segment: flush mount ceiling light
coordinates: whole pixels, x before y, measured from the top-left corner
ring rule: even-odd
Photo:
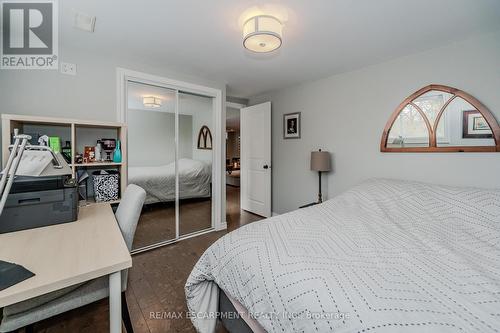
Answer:
[[[245,48],[251,51],[261,53],[265,53],[273,51],[279,48],[282,43],[282,24],[280,20],[273,16],[267,15],[258,15],[250,18],[243,23],[243,44]]]
[[[154,97],[150,96],[146,96],[148,97],[143,97],[143,104],[145,107],[154,108],[159,108],[161,105],[161,99],[159,98]]]

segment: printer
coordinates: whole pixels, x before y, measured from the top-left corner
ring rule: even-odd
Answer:
[[[78,198],[76,182],[72,177],[72,171],[61,154],[57,153],[53,153],[53,160],[38,176],[20,176],[16,175],[6,201],[3,211],[0,216],[0,233],[5,233],[69,222],[76,221],[78,216]]]

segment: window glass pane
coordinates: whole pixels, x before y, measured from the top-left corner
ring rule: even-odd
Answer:
[[[441,109],[447,101],[453,97],[453,95],[442,91],[432,90],[422,95],[414,100],[413,103],[421,109],[428,119],[432,127],[433,127],[438,114]]]
[[[387,144],[387,148],[417,147],[429,147],[429,136],[426,124],[423,118],[416,108],[411,105],[407,105],[400,113],[390,129]]]
[[[438,133],[443,132],[446,136],[438,137],[437,146],[440,147],[467,146],[495,146],[495,142],[493,138],[491,129],[484,118],[476,108],[465,100],[457,96],[446,108],[438,124]]]

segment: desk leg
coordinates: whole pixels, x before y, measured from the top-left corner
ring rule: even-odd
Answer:
[[[110,333],[121,333],[122,324],[121,311],[121,271],[119,271],[109,275],[109,300],[110,322]]]

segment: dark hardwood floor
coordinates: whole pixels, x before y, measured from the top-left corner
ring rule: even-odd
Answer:
[[[187,310],[184,291],[184,284],[194,265],[205,250],[216,240],[228,232],[236,229],[241,226],[261,219],[261,217],[242,211],[240,214],[239,195],[239,188],[227,186],[227,213],[228,231],[214,232],[182,241],[178,243],[133,256],[133,266],[130,270],[128,288],[126,294],[131,319],[135,333],[178,332],[195,332],[190,320],[184,317],[176,319],[154,319],[153,313],[179,312],[183,313]],[[40,322],[34,325],[34,331],[46,333],[77,332],[109,332],[108,305],[108,300],[106,299]],[[217,332],[226,332],[223,328],[219,327]]]
[[[175,202],[158,203],[147,205],[143,209],[136,231],[133,243],[132,249],[136,249],[163,241],[170,240],[175,238]],[[179,232],[181,236],[194,232],[200,231],[211,227],[212,203],[211,198],[203,198],[199,199],[189,199],[181,200],[179,204],[180,219]]]

